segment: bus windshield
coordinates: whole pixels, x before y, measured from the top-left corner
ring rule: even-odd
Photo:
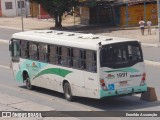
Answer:
[[[127,67],[131,66],[139,62],[143,62],[142,50],[141,49],[140,44],[136,41],[132,42],[127,42],[111,44],[107,45],[103,45],[101,49],[100,56],[101,67],[107,67],[114,68]]]

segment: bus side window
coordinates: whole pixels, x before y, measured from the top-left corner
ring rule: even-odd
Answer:
[[[61,64],[61,59],[62,51],[62,47],[60,46],[56,46],[56,53],[55,57],[56,61],[56,64]]]
[[[40,42],[38,46],[39,52],[38,50],[39,54],[39,60],[43,62],[47,62],[45,60],[45,51],[46,47],[45,49],[45,44],[41,43]]]
[[[39,52],[38,50],[39,54],[39,60],[43,62],[50,62],[49,59],[49,45],[41,43],[40,42],[38,48]]]
[[[29,43],[29,58],[35,60],[39,60],[38,49],[38,45],[36,43],[30,42]]]
[[[86,50],[80,50],[79,53],[80,51],[79,58],[80,69],[86,69]]]
[[[21,57],[24,58],[29,58],[29,46],[27,41],[22,41],[21,39],[21,48],[20,46],[21,50],[20,53],[21,51]]]
[[[47,49],[48,47],[46,54],[47,63],[48,61],[50,64],[50,45],[47,45]]]
[[[61,48],[62,52],[60,61],[60,65],[64,66],[68,66],[68,62],[67,55],[68,52],[66,51],[68,50],[67,47],[62,46]]]
[[[74,68],[78,68],[79,69],[80,68],[79,61],[79,49],[75,48],[73,50],[73,66]]]
[[[97,55],[95,51],[93,51],[92,54],[92,62],[93,72],[97,72]]]
[[[67,56],[68,62],[68,67],[73,67],[73,48],[68,48],[67,52],[68,50],[68,58]]]
[[[55,64],[56,64],[56,57],[55,59],[56,51],[56,46],[52,45],[50,45],[50,52],[49,57],[50,63]]]
[[[95,51],[87,50],[86,53],[86,63],[87,67],[86,65],[86,70],[92,72],[96,72],[97,71],[96,68],[96,52]]]

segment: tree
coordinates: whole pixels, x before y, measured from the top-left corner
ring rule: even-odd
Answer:
[[[71,11],[73,8],[74,7],[78,5],[78,0],[30,0],[30,2],[35,2],[41,4],[44,10],[50,15],[55,18],[55,27],[57,28],[62,27],[62,15],[66,12],[71,12]]]

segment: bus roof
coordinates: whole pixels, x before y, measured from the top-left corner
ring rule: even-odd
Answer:
[[[120,38],[116,37],[104,36],[89,34],[80,33],[72,32],[61,31],[49,30],[34,30],[30,31],[20,32],[13,34],[12,38],[17,39],[32,41],[45,43],[52,44],[67,46],[81,48],[87,49],[91,49],[96,50],[97,48],[98,43],[101,42],[102,45],[115,43],[120,42],[135,41],[137,40],[134,40],[126,38]]]

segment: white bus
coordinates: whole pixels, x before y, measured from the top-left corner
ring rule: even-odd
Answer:
[[[136,93],[141,93],[147,91],[146,77],[145,68],[141,47],[139,41],[123,38],[96,35],[90,34],[86,34],[69,32],[65,32],[50,30],[35,30],[31,31],[21,32],[13,34],[12,38],[10,42],[10,48],[12,60],[12,67],[14,75],[16,81],[27,83],[26,84],[27,89],[31,89],[35,86],[41,87],[60,92],[64,93],[65,97],[68,101],[72,100],[74,96],[78,96],[92,98],[100,99],[105,97],[114,96],[130,95]]]

